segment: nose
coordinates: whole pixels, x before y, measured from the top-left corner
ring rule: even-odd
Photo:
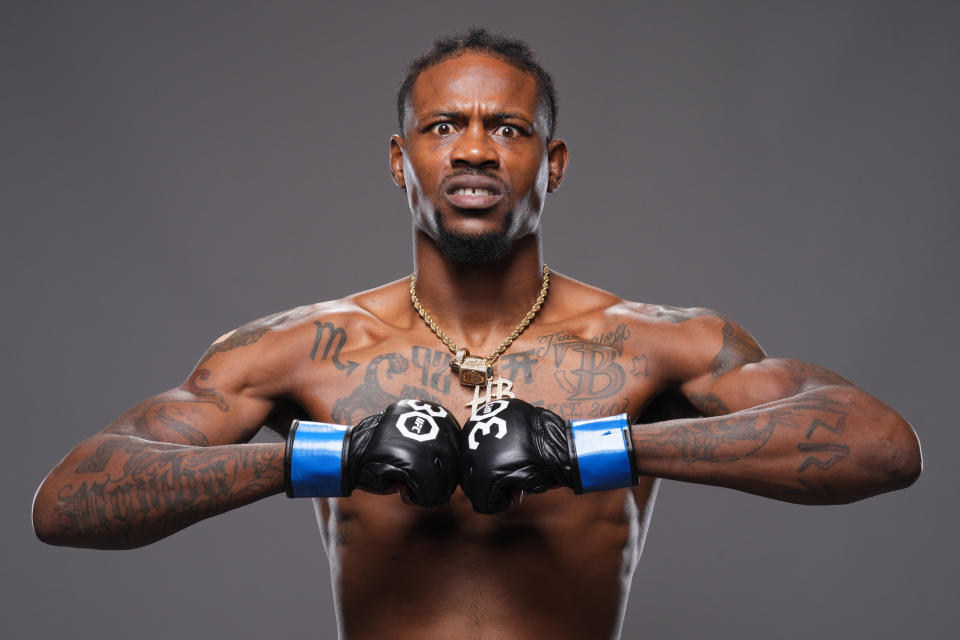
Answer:
[[[498,152],[481,122],[474,122],[469,125],[457,139],[451,152],[451,164],[455,167],[463,167],[467,166],[489,168],[495,168],[499,166],[499,157]]]

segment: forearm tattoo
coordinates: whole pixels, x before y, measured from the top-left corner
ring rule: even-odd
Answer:
[[[810,471],[831,469],[851,454],[851,446],[844,438],[844,430],[849,414],[846,408],[826,391],[811,391],[766,408],[749,410],[716,417],[676,421],[659,425],[644,425],[634,443],[638,455],[665,459],[678,458],[685,463],[739,463],[766,449],[770,455],[784,459],[784,476],[769,479],[780,488],[779,493],[770,497],[800,501],[833,499],[837,494],[826,477]]]
[[[231,442],[245,442],[253,435],[250,429],[231,436],[203,430],[200,426],[215,418],[222,421],[231,410],[223,394],[211,384],[212,372],[201,367],[179,388],[148,400],[127,411],[96,440],[97,448],[75,463],[71,473],[66,467],[56,495],[54,512],[62,535],[72,543],[124,548],[139,546],[160,539],[202,519],[280,491],[283,483],[283,446],[275,444],[225,444],[223,438],[232,437]]]
[[[118,547],[140,546],[164,537],[200,520],[278,492],[282,489],[283,467],[283,446],[276,444],[254,445],[229,445],[201,448],[152,442],[117,434],[102,442],[93,454],[80,461],[76,468],[74,481],[62,487],[57,496],[56,511],[63,533],[78,540],[95,539],[101,544],[108,540]]]

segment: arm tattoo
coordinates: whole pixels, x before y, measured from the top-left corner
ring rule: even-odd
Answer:
[[[714,416],[725,415],[731,413],[730,409],[719,396],[713,393],[700,394],[690,393],[686,396],[692,404],[705,416]]]
[[[795,387],[795,393],[817,386],[842,385],[850,385],[850,382],[832,371],[816,365],[794,360],[784,360],[774,359],[768,361],[786,374]]]
[[[109,428],[108,432],[135,435],[145,439],[197,446],[206,446],[210,444],[208,437],[191,423],[202,417],[200,406],[210,403],[220,411],[227,412],[230,408],[223,395],[213,386],[201,386],[199,382],[208,380],[212,375],[209,369],[197,369],[179,389],[191,395],[186,397],[176,392],[164,394],[147,400],[127,411]]]
[[[99,473],[104,471],[108,462],[116,451],[124,447],[124,443],[118,439],[110,439],[98,446],[94,454],[82,461],[74,470],[78,473]]]
[[[759,346],[744,332],[728,321],[725,321],[722,329],[723,339],[722,347],[710,364],[713,377],[718,377],[744,364],[759,362],[763,357],[763,353]]]
[[[833,454],[826,460],[821,460],[813,456],[808,456],[803,462],[797,470],[798,473],[802,472],[812,465],[814,465],[822,469],[829,469],[839,460],[846,456],[850,451],[848,446],[836,444],[817,444],[800,442],[797,449],[802,452],[830,452]]]
[[[216,354],[229,351],[256,343],[271,330],[294,322],[312,314],[314,310],[314,306],[308,305],[269,315],[246,324],[227,334],[213,343],[203,355],[197,365],[198,367]]]
[[[116,433],[124,433],[141,437],[145,439],[186,444],[194,446],[206,446],[210,444],[208,437],[191,423],[198,415],[197,410],[193,407],[195,403],[184,401],[176,401],[154,398],[144,402],[128,411],[116,421],[110,431]]]
[[[787,488],[783,493],[784,497],[793,497],[803,499],[832,499],[837,495],[830,483],[822,482],[818,485],[800,474],[812,467],[824,470],[830,469],[851,453],[851,448],[847,445],[836,442],[842,437],[847,417],[845,413],[838,412],[834,415],[814,417],[807,428],[803,441],[797,444],[797,451],[806,456],[796,470],[797,476],[796,481],[802,488]],[[826,429],[827,434],[818,434],[831,440],[827,442],[812,442],[811,440],[817,433],[818,428]]]
[[[213,343],[203,355],[197,365],[198,366],[204,363],[217,353],[227,352],[237,348],[246,346],[258,342],[268,331],[270,327],[259,325],[255,326],[245,325],[244,326],[228,334],[224,338]]]
[[[640,447],[650,453],[663,453],[668,449],[676,450],[684,462],[733,462],[754,454],[768,441],[776,425],[776,418],[762,413],[742,416],[736,415],[708,421],[687,421],[664,429],[659,433],[654,432],[652,440],[646,438]]]
[[[823,391],[812,391],[803,395],[790,398],[768,408],[747,410],[717,417],[675,421],[659,427],[655,424],[648,425],[634,441],[635,450],[644,455],[666,458],[677,457],[684,463],[735,463],[747,459],[769,446],[772,458],[782,458],[786,477],[775,481],[781,488],[775,497],[805,501],[831,499],[836,493],[825,480],[826,476],[810,475],[815,470],[830,470],[851,454],[852,448],[843,438],[848,415],[846,407]],[[698,406],[710,409],[712,402],[708,396],[696,400]],[[779,436],[773,437],[777,426],[782,428]],[[715,409],[722,407],[722,401],[716,399]]]
[[[111,545],[122,547],[140,546],[171,534],[197,521],[282,490],[283,466],[283,448],[278,445],[234,445],[200,448],[145,441],[124,436],[115,436],[101,444],[91,456],[81,461],[75,469],[79,476],[76,482],[63,486],[58,495],[56,511],[63,531],[79,540],[109,540]]]
[[[212,375],[210,369],[200,369],[196,369],[187,381],[180,388],[197,396],[197,402],[208,402],[213,404],[222,411],[229,411],[229,406],[222,394],[217,391],[214,387],[203,387],[199,385],[198,381],[207,381]]]

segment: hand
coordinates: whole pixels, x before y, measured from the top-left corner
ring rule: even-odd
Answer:
[[[310,422],[295,422],[288,437],[287,453],[288,469],[288,495],[292,497],[349,496],[356,487],[374,493],[388,493],[399,488],[409,502],[424,507],[436,507],[448,501],[457,486],[460,428],[454,417],[442,406],[416,400],[407,399],[391,404],[381,413],[363,419],[353,428]]]
[[[518,399],[492,401],[480,407],[464,426],[460,451],[460,485],[478,513],[493,514],[503,512],[509,507],[514,494],[519,490],[536,493],[560,486],[570,487],[576,493],[628,486],[636,482],[632,451],[629,442],[628,422],[625,415],[593,421],[570,422],[550,411]],[[578,442],[582,450],[578,456],[577,449]]]

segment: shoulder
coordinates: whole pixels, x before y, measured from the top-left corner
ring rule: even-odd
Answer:
[[[633,301],[627,300],[613,293],[560,274],[554,273],[553,277],[556,282],[554,288],[560,301],[560,313],[567,312],[573,315],[599,315],[629,323],[638,323],[653,327],[657,326],[677,332],[695,331],[721,323],[726,319],[722,315],[712,310],[700,307],[687,308]]]
[[[231,353],[242,349],[245,353],[265,351],[274,351],[285,344],[298,342],[309,330],[315,318],[325,316],[324,309],[331,307],[333,303],[328,302],[306,305],[274,313],[248,322],[222,335],[214,341],[203,355],[196,366],[200,367],[211,361],[215,363],[226,359]]]
[[[684,380],[708,373],[717,377],[740,366],[762,360],[766,355],[754,338],[738,324],[720,312],[705,307],[681,307],[626,300],[609,292],[564,277],[565,308],[579,307],[581,315],[599,326],[619,329],[652,359],[657,361],[670,378]]]
[[[395,297],[400,280],[384,286],[350,295],[343,298],[309,304],[274,313],[248,322],[222,335],[213,342],[198,362],[197,367],[220,365],[236,366],[252,360],[259,369],[271,368],[271,364],[296,362],[298,354],[308,356],[322,338],[333,339],[349,333],[352,343],[361,343],[376,339],[378,335],[389,329],[383,319],[390,317],[386,301]]]
[[[551,294],[560,299],[559,305],[563,310],[582,315],[597,313],[624,320],[678,328],[682,325],[687,329],[700,325],[714,324],[725,317],[713,310],[701,307],[687,308],[627,300],[611,292],[553,271]],[[694,320],[702,321],[690,323]]]
[[[679,379],[688,379],[708,374],[713,377],[718,377],[744,365],[758,362],[765,358],[766,354],[754,338],[738,324],[720,312],[702,307],[681,308],[672,306],[635,303],[623,303],[633,310],[641,325],[657,329],[661,338],[660,347],[665,350],[666,359],[673,365]]]
[[[610,292],[554,271],[552,271],[550,277],[550,288],[544,309],[544,315],[550,318],[550,322],[565,323],[604,314],[624,301],[621,298]]]

